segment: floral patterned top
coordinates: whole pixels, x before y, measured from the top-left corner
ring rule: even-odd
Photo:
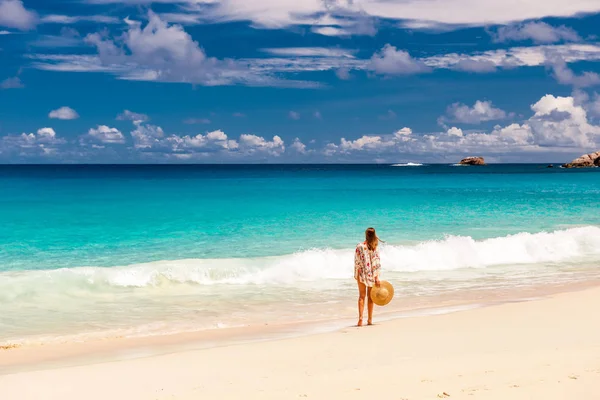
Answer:
[[[378,249],[371,251],[368,248],[365,242],[357,244],[354,259],[354,278],[368,287],[373,287],[375,284],[375,278],[379,277],[380,267],[381,269],[380,257]]]

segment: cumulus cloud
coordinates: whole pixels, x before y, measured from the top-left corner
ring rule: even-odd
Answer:
[[[453,122],[469,124],[477,124],[488,121],[499,120],[507,118],[507,113],[499,108],[494,107],[491,101],[483,101],[477,100],[472,107],[461,103],[455,103],[448,107],[446,112],[447,117],[441,117],[442,122],[448,121]]]
[[[58,109],[51,111],[48,116],[52,119],[69,120],[73,120],[79,118],[79,116],[77,112],[73,109],[69,107],[65,106],[63,106]]]
[[[34,156],[51,156],[57,154],[58,147],[66,143],[65,139],[58,138],[54,129],[47,127],[38,129],[36,133],[23,133],[20,135],[8,135],[1,138],[0,149],[3,153],[14,154],[25,157]]]
[[[467,153],[491,154],[501,159],[521,154],[547,154],[576,153],[594,150],[600,145],[600,127],[591,123],[584,108],[576,103],[573,97],[565,97],[546,95],[530,106],[534,114],[521,124],[513,123],[506,126],[497,125],[490,131],[464,131],[456,127],[452,127],[443,132],[415,134],[407,127],[390,135],[365,135],[355,140],[341,139],[339,143],[330,143],[322,151],[325,156],[350,155],[357,157],[361,154],[380,157],[402,154],[418,156],[422,158],[433,157],[439,161],[448,154],[453,160]]]
[[[446,133],[449,137],[450,136],[463,137],[464,135],[462,129],[454,127],[449,128]]]
[[[115,128],[110,127],[105,125],[99,125],[95,128],[91,128],[85,136],[84,139],[88,139],[93,142],[104,144],[125,144],[125,138],[121,131]]]
[[[221,129],[204,134],[200,134],[193,136],[188,135],[184,136],[171,135],[166,138],[165,142],[168,146],[170,151],[174,153],[187,154],[197,152],[220,152],[235,150],[239,147],[235,140],[230,140],[226,134]]]
[[[35,27],[38,18],[36,13],[28,10],[25,8],[21,0],[0,0],[0,26],[19,29],[20,30],[29,30]]]
[[[273,86],[307,88],[319,87],[319,83],[282,79],[264,69],[252,68],[242,60],[221,60],[208,56],[198,43],[185,31],[181,25],[169,24],[158,15],[150,11],[148,15],[148,21],[145,25],[138,21],[125,19],[129,29],[121,35],[113,38],[104,33],[89,33],[84,39],[85,43],[96,48],[97,56],[71,56],[55,58],[50,57],[51,61],[66,60],[62,63],[50,62],[42,68],[52,70],[91,71],[112,73],[117,75],[122,79],[197,84],[209,86],[241,84],[253,86]]]
[[[580,36],[572,29],[563,25],[556,27],[550,25],[544,22],[527,22],[529,23],[515,24],[501,27],[495,32],[491,32],[492,38],[497,42],[532,40],[536,44],[554,43],[564,41],[576,42],[581,40]]]
[[[134,121],[135,129],[131,133],[134,143],[134,147],[137,149],[146,149],[159,148],[164,147],[162,140],[165,136],[163,129],[161,127],[153,125],[145,124],[140,120]]]
[[[205,134],[187,135],[166,134],[161,127],[145,123],[139,120],[133,120],[134,129],[131,133],[135,149],[141,152],[161,154],[168,156],[176,156],[180,159],[189,159],[201,154],[219,154],[225,158],[261,155],[279,156],[285,152],[285,144],[279,136],[274,136],[272,140],[268,140],[263,137],[251,134],[242,134],[238,140],[229,138],[223,131],[219,130],[212,131]]]
[[[380,51],[374,54],[370,60],[370,64],[368,68],[378,74],[391,75],[406,75],[427,72],[430,70],[423,62],[412,57],[408,52],[399,49],[387,43]]]
[[[11,77],[13,78],[8,78],[1,82],[0,83],[0,89],[13,89],[24,88],[24,85],[19,77]]]
[[[543,146],[555,146],[578,147],[584,148],[596,145],[600,136],[600,126],[595,126],[589,123],[586,110],[581,106],[577,106],[573,97],[566,97],[546,95],[530,107],[535,112],[528,122],[534,133],[537,143]]]
[[[169,81],[209,83],[219,79],[218,68],[219,63],[216,59],[208,58],[197,42],[179,25],[169,25],[156,14],[149,12],[148,22],[144,27],[140,22],[127,20],[129,28],[123,35],[121,40],[114,40],[96,32],[85,37],[85,42],[97,48],[100,61],[104,65],[132,65],[136,68],[127,73],[127,77],[132,79],[148,77],[163,81]]]
[[[293,150],[298,153],[302,154],[306,154],[307,151],[305,143],[304,145],[299,138],[295,138],[293,142],[290,147]]]
[[[240,136],[239,141],[240,150],[247,153],[252,154],[259,152],[265,152],[271,155],[278,156],[282,154],[285,150],[285,146],[283,140],[277,135],[270,141],[262,137],[251,134],[244,134]]]

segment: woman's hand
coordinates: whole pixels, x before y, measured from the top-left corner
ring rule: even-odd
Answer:
[[[380,281],[378,277],[376,278],[375,279],[375,285],[378,287],[380,287]]]

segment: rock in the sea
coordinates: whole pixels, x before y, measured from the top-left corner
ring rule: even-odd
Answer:
[[[600,150],[598,152],[587,154],[580,157],[574,160],[569,163],[563,164],[563,168],[575,168],[596,167],[600,167]]]
[[[486,165],[483,157],[469,157],[462,159],[459,164],[464,165]]]

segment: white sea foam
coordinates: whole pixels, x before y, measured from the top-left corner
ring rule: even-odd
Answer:
[[[25,271],[0,274],[0,300],[9,301],[34,294],[38,291],[91,291],[100,293],[121,288],[142,288],[163,287],[175,284],[212,285],[297,285],[306,282],[316,282],[347,279],[353,275],[353,250],[312,249],[285,256],[241,259],[190,259],[158,262],[109,268],[95,267],[69,268],[45,271]],[[568,262],[591,262],[600,261],[600,227],[587,226],[551,232],[525,233],[476,241],[472,237],[450,236],[440,241],[427,241],[412,245],[383,245],[381,249],[382,262],[386,270],[398,273],[425,271],[445,271],[472,268],[527,265],[544,263],[553,264]]]
[[[423,166],[423,164],[419,163],[414,163],[410,162],[408,163],[394,164],[390,166],[394,167],[416,167]]]

